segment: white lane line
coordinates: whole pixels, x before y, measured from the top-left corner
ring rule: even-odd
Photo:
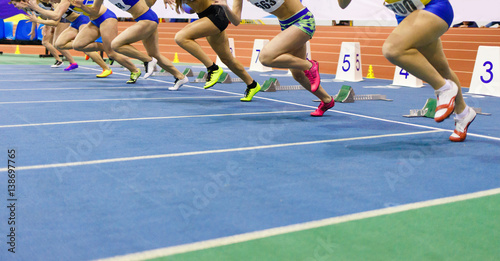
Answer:
[[[172,97],[150,98],[126,98],[104,99],[94,99],[72,100],[58,100],[36,101],[27,101],[5,102],[0,102],[0,105],[13,104],[26,104],[49,103],[66,103],[71,102],[69,103],[80,102],[94,102],[117,101],[129,101],[152,100],[166,100],[189,99],[207,99],[228,98],[232,98],[241,97],[242,95],[238,96],[235,95],[231,96],[203,96],[195,97],[197,96],[181,97]]]
[[[253,115],[264,115],[275,114],[298,113],[309,112],[309,110],[299,110],[295,111],[279,111],[257,112],[243,113],[221,114],[193,115],[175,116],[154,117],[134,118],[112,119],[91,120],[79,121],[54,122],[40,123],[21,124],[13,125],[0,125],[0,128],[15,128],[24,127],[45,126],[60,125],[79,124],[88,123],[111,122],[138,121],[145,120],[155,120],[172,119],[195,118],[221,117],[228,116]]]
[[[107,159],[87,161],[62,163],[48,164],[28,166],[16,166],[16,170],[21,171],[26,170],[71,167],[100,164],[144,160],[189,156],[235,152],[280,148],[296,146],[300,146],[320,144],[349,141],[364,140],[386,138],[391,137],[395,137],[427,134],[439,132],[441,131],[435,131],[410,132],[368,136],[334,139],[311,141],[288,143],[269,145],[244,147],[210,150],[176,153],[151,155],[145,156],[139,156]],[[7,171],[7,168],[1,168],[0,172]]]
[[[500,188],[443,198],[436,199],[381,209],[374,210],[309,222],[274,228],[242,234],[203,241],[141,252],[125,255],[112,257],[98,260],[105,261],[134,261],[145,260],[201,250],[229,245],[279,235],[312,229],[337,224],[392,214],[447,204],[500,194]]]

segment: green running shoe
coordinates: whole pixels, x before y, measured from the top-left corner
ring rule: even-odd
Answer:
[[[137,79],[141,76],[141,72],[139,68],[138,71],[139,72],[132,72],[130,76],[130,79],[125,83],[129,84],[133,84],[136,83]]]
[[[217,83],[219,79],[223,72],[223,70],[220,66],[219,69],[213,71],[209,70],[208,70],[206,82],[204,86],[204,89],[207,89],[211,87]]]
[[[252,101],[253,96],[258,93],[261,89],[260,83],[259,85],[257,82],[257,86],[253,88],[247,88],[245,92],[245,97],[244,97],[239,100],[243,102],[248,102]]]

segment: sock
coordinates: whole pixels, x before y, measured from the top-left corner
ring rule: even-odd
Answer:
[[[455,118],[459,119],[463,119],[464,117],[468,115],[469,111],[469,106],[466,106],[464,110],[464,111],[459,114],[458,115],[457,113]]]
[[[209,67],[207,67],[207,70],[214,71],[219,69],[218,64],[217,66],[214,62],[213,65],[212,65]]]
[[[257,83],[254,79],[253,82],[251,84],[247,85],[247,88],[252,89],[256,87],[257,85]]]
[[[447,81],[446,81],[445,85],[438,89],[440,91],[445,91],[451,89],[451,84]]]

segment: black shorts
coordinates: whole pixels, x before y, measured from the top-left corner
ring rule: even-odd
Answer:
[[[214,24],[221,32],[225,30],[229,24],[229,21],[226,15],[224,9],[220,6],[216,5],[212,5],[200,13],[196,13],[200,19],[204,17],[206,17],[210,19]]]

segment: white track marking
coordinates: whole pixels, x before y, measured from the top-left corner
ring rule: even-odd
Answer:
[[[322,140],[288,143],[269,145],[244,147],[198,151],[178,153],[162,154],[143,156],[116,158],[98,160],[75,162],[61,163],[26,166],[19,166],[15,169],[21,171],[23,170],[44,169],[52,168],[71,167],[75,167],[79,166],[101,164],[121,162],[166,158],[212,154],[258,150],[279,148],[296,146],[300,146],[320,144],[349,141],[364,140],[394,137],[428,134],[438,132],[442,132],[435,129],[435,131],[428,131],[390,134],[366,136],[347,138]],[[0,172],[6,172],[8,168],[1,168]]]
[[[363,212],[320,220],[280,227],[220,238],[198,242],[136,253],[132,254],[113,257],[99,260],[104,261],[129,261],[144,260],[168,256],[228,245],[279,235],[306,230],[358,220],[393,214],[413,210],[463,201],[500,194],[500,188],[443,198],[436,199],[392,207]]]
[[[15,128],[24,127],[45,126],[60,125],[79,124],[88,123],[111,122],[136,121],[147,120],[157,120],[172,119],[195,118],[220,117],[228,116],[251,115],[262,115],[275,114],[298,113],[309,112],[309,110],[300,110],[296,111],[275,111],[261,112],[243,113],[221,114],[196,115],[174,116],[154,117],[134,118],[112,119],[91,120],[79,121],[56,122],[40,123],[23,124],[11,125],[0,125],[0,128]]]
[[[206,99],[229,98],[236,98],[241,96],[232,95],[234,96],[203,96],[195,97],[197,96],[181,97],[173,97],[151,98],[127,98],[105,99],[94,99],[72,100],[58,100],[36,101],[28,101],[6,102],[0,102],[0,105],[13,104],[26,104],[49,103],[66,103],[71,102],[69,103],[80,102],[94,102],[117,101],[129,101],[152,100],[166,100],[189,99]]]

